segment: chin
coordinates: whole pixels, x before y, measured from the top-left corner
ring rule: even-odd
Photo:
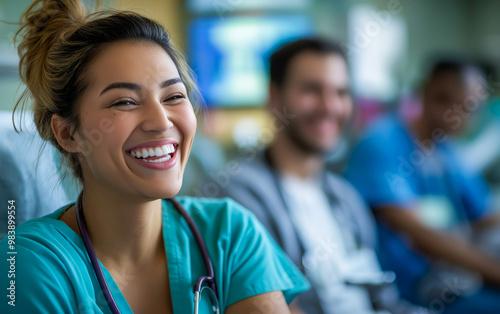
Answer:
[[[331,139],[326,139],[316,140],[312,139],[304,142],[308,143],[309,144],[304,146],[309,146],[309,151],[314,152],[318,154],[327,154],[334,150],[337,146],[338,142],[338,138],[333,139],[329,138]]]
[[[153,200],[170,198],[173,197],[179,193],[181,186],[181,184],[175,185],[176,186],[171,186],[160,188],[162,187],[153,188],[143,191],[143,195],[147,198]]]

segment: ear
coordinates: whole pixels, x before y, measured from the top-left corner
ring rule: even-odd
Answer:
[[[66,120],[58,115],[54,114],[51,119],[51,127],[57,141],[61,147],[67,151],[72,153],[76,153],[81,151],[80,146],[77,141],[72,135],[72,131]]]

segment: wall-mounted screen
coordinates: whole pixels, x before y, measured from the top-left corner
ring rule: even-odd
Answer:
[[[307,16],[301,15],[280,15],[280,16],[215,18],[199,18],[192,21],[189,27],[188,55],[190,64],[197,75],[199,87],[208,107],[237,107],[260,106],[266,100],[268,87],[268,60],[273,51],[280,45],[285,42],[302,37],[310,36],[313,32],[313,24]]]

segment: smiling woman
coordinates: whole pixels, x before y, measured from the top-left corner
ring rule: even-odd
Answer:
[[[16,287],[13,303],[1,302],[1,313],[11,310],[21,313],[73,313],[80,312],[103,313],[191,313],[196,310],[210,314],[218,303],[221,313],[289,313],[287,303],[309,286],[304,277],[269,236],[253,215],[232,200],[200,199],[185,197],[173,198],[179,191],[196,129],[196,118],[191,100],[196,99],[197,91],[188,66],[174,47],[162,26],[152,20],[131,12],[102,10],[88,14],[80,2],[67,0],[37,0],[24,13],[18,34],[21,76],[27,88],[17,107],[23,111],[25,101],[32,100],[35,122],[41,137],[56,147],[83,188],[76,204],[69,204],[44,217],[27,222],[16,230],[15,277],[2,276],[5,287]],[[0,268],[6,275],[13,264],[3,258]],[[0,243],[1,250],[12,251],[6,236]],[[207,293],[197,294],[212,289],[211,299]]]

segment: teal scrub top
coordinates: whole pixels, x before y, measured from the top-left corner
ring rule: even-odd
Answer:
[[[58,217],[73,204],[69,204],[46,216],[26,222],[16,229],[14,248],[9,248],[8,235],[0,241],[0,248],[3,253],[0,262],[2,290],[3,290],[0,313],[111,313],[102,293],[82,239]],[[281,289],[288,303],[298,294],[310,288],[309,284],[302,274],[278,246],[253,214],[231,199],[217,199],[177,197],[177,199],[192,217],[205,241],[209,255],[213,261],[221,313],[231,304],[252,296]],[[206,274],[202,256],[193,235],[186,222],[171,203],[165,200],[162,204],[163,234],[167,258],[173,313],[194,313],[193,288],[197,278]],[[127,273],[114,279],[101,263],[103,272],[114,299],[122,313],[133,313],[116,282],[127,281]],[[207,293],[203,293],[199,313],[210,313],[211,301]],[[15,306],[9,305],[13,292],[15,296]]]

